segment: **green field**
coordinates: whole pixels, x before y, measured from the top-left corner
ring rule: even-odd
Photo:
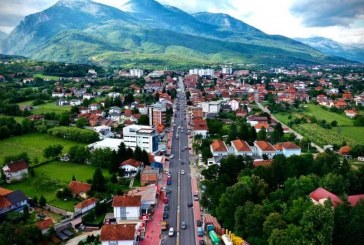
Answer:
[[[33,109],[31,110],[32,114],[41,114],[50,113],[55,112],[53,113],[60,114],[66,112],[70,112],[71,106],[58,106],[57,107],[56,102],[48,102],[50,103],[40,104],[42,105],[33,106]],[[23,102],[17,104],[20,106],[32,105],[33,101],[27,101]]]
[[[85,145],[83,144],[67,140],[46,134],[32,133],[33,134],[28,134],[20,136],[16,136],[5,139],[0,141],[0,161],[3,162],[5,156],[21,154],[23,152],[27,152],[32,162],[32,160],[37,157],[40,163],[46,159],[43,156],[43,150],[50,145],[60,144],[64,147],[63,152],[67,152],[71,146],[78,145]]]
[[[59,77],[57,76],[49,76],[41,74],[35,74],[34,77],[37,78],[47,79],[55,81],[58,81],[59,79]]]
[[[14,118],[16,122],[20,123],[26,118],[24,117],[18,117],[14,116],[0,115],[0,118]]]
[[[304,114],[316,117],[319,120],[325,120],[330,123],[332,121],[337,121],[339,126],[351,126],[354,124],[353,123],[352,119],[349,118],[344,115],[339,114],[332,112],[326,110],[317,105],[312,104],[308,104],[307,107],[308,107],[308,111],[304,113]]]
[[[352,127],[346,126],[348,127],[341,127],[340,132],[341,130],[341,135],[348,137],[356,141],[361,144],[364,144],[364,127]]]
[[[69,211],[73,211],[73,206],[79,202],[72,200],[67,201],[61,200],[56,197],[56,191],[60,188],[67,184],[72,180],[72,176],[75,175],[76,179],[84,182],[92,178],[93,174],[95,170],[95,167],[90,165],[84,165],[66,162],[55,161],[35,168],[34,167],[35,177],[26,179],[20,182],[8,185],[5,187],[14,190],[22,190],[27,196],[31,197],[38,196],[38,198],[42,195],[46,197],[47,203]],[[109,177],[108,171],[103,171],[105,177]]]

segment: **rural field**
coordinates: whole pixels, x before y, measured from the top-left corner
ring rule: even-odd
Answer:
[[[43,156],[43,150],[50,145],[60,144],[64,147],[63,152],[68,152],[69,148],[75,145],[79,145],[83,146],[84,144],[67,140],[46,134],[35,133],[27,134],[26,135],[18,136],[11,137],[0,141],[0,161],[3,162],[5,156],[13,155],[17,155],[24,152],[27,152],[32,162],[37,157],[40,163],[46,160]]]
[[[58,81],[59,79],[59,77],[57,76],[49,76],[41,74],[35,74],[34,76],[35,78],[39,78],[47,80]]]
[[[35,177],[31,177],[20,182],[8,185],[5,187],[14,190],[21,189],[27,196],[32,197],[36,196],[39,198],[42,194],[46,199],[49,204],[69,211],[73,211],[73,206],[79,202],[72,200],[65,201],[57,198],[56,195],[57,190],[68,184],[72,179],[73,174],[77,180],[85,182],[89,179],[91,179],[95,170],[95,166],[78,164],[74,163],[54,161],[34,168]],[[104,176],[109,177],[109,172],[103,169]]]
[[[296,118],[301,118],[305,116],[313,116],[319,120],[326,120],[329,124],[334,120],[338,122],[338,127],[334,127],[330,129],[325,129],[316,124],[311,124],[309,123],[292,126],[294,130],[308,138],[312,141],[322,146],[328,144],[334,144],[341,145],[344,141],[350,145],[364,144],[364,127],[353,127],[353,120],[343,115],[328,111],[316,105],[308,104],[307,107],[307,111],[301,112],[283,113],[279,113],[273,114],[276,118],[285,124],[287,124],[291,120],[287,117],[291,116],[292,121]]]
[[[52,102],[43,104],[35,106],[32,107],[35,109],[31,110],[32,114],[40,114],[51,113],[53,112],[57,114],[60,114],[64,112],[69,112],[71,108],[71,106],[58,106],[57,107],[56,102]],[[32,105],[33,101],[28,101],[24,102],[18,103],[19,106],[28,106]]]

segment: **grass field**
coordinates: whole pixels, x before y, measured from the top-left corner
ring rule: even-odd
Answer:
[[[37,78],[47,79],[55,81],[58,81],[59,79],[59,77],[57,76],[49,76],[41,74],[35,74],[34,77]]]
[[[5,156],[21,154],[23,152],[27,152],[32,162],[32,160],[37,157],[40,163],[46,159],[43,156],[43,150],[50,145],[60,144],[64,147],[63,152],[67,152],[71,146],[78,145],[85,145],[83,144],[67,140],[46,134],[32,133],[33,134],[28,134],[20,136],[16,136],[5,139],[0,141],[0,161],[3,162]]]
[[[339,114],[332,112],[326,110],[317,105],[311,104],[307,104],[308,110],[309,111],[304,113],[307,115],[315,116],[318,120],[325,120],[330,123],[332,121],[337,121],[339,126],[351,126],[354,124],[353,123],[352,119],[349,118],[344,115]]]
[[[26,118],[24,117],[18,117],[14,116],[0,115],[0,118],[14,118],[16,122],[20,123]]]
[[[364,127],[352,127],[346,126],[348,127],[341,127],[339,133],[340,131],[341,135],[348,137],[355,140],[356,141],[360,144],[364,144]]]
[[[57,114],[60,114],[64,112],[70,112],[71,106],[58,106],[57,107],[56,102],[50,102],[48,103],[43,104],[35,106],[32,107],[35,109],[31,110],[32,114],[42,114],[49,113],[53,112]],[[17,104],[20,106],[32,105],[33,101],[28,101],[19,103]]]
[[[73,206],[79,202],[72,200],[65,201],[57,198],[56,195],[57,190],[67,184],[71,181],[73,175],[75,175],[76,179],[84,182],[92,178],[93,174],[95,170],[95,167],[90,165],[82,165],[73,163],[56,161],[34,168],[35,177],[26,179],[21,182],[8,185],[5,187],[14,190],[22,190],[27,196],[31,197],[37,196],[38,198],[42,195],[47,199],[47,203],[61,208],[69,211],[73,211]],[[108,171],[103,171],[105,177],[109,177]]]

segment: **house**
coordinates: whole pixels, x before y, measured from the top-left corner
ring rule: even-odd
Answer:
[[[205,119],[201,119],[197,118],[198,119],[194,119],[192,123],[193,123],[193,136],[201,135],[203,139],[207,137],[208,129],[207,123]]]
[[[354,195],[348,196],[348,202],[349,202],[352,207],[353,205],[353,207],[357,205],[359,201],[362,201],[363,203],[364,199],[364,194],[360,194],[358,195]]]
[[[325,201],[329,200],[330,199],[333,206],[333,207],[337,207],[339,204],[343,203],[341,199],[336,195],[332,193],[321,187],[318,188],[309,194],[309,196],[311,200],[314,204],[317,204],[324,205]]]
[[[122,220],[139,220],[141,215],[141,199],[142,197],[138,195],[125,195],[121,196],[114,196],[113,198],[112,205],[114,213],[114,217],[117,221],[118,222]]]
[[[87,197],[87,192],[89,192],[91,188],[91,184],[85,183],[78,181],[71,181],[68,186],[68,187],[71,191],[74,196],[78,196],[84,199],[88,198]]]
[[[250,116],[247,118],[247,122],[252,126],[254,126],[259,123],[268,123],[268,119],[269,118],[265,117]]]
[[[262,157],[263,155],[267,155],[268,157],[268,158],[272,159],[276,154],[277,153],[275,148],[268,142],[264,141],[256,141],[254,142],[255,150],[256,150],[255,154]]]
[[[159,169],[152,169],[151,167],[147,166],[141,173],[140,178],[141,186],[149,185],[152,184],[156,184],[158,183],[159,175]]]
[[[219,140],[214,140],[210,146],[210,150],[213,156],[227,156],[228,154],[228,150],[226,145],[223,141]]]
[[[281,143],[274,145],[274,147],[277,151],[277,154],[282,154],[287,157],[289,157],[293,155],[301,155],[301,148],[295,144],[291,142],[285,142]]]
[[[253,152],[249,145],[246,141],[243,141],[239,139],[233,141],[231,141],[231,145],[233,150],[234,155],[251,156],[253,155]]]
[[[68,100],[64,99],[59,99],[56,103],[57,106],[65,106],[70,105],[70,102]]]
[[[240,105],[238,101],[234,99],[232,101],[231,99],[228,103],[231,107],[232,111],[237,111],[239,109]]]
[[[84,93],[82,96],[83,100],[88,99],[89,100],[94,97],[93,95],[88,93]]]
[[[102,245],[133,245],[137,244],[138,236],[136,233],[137,232],[135,224],[104,224],[101,229],[100,240]]]
[[[263,129],[263,127],[265,131],[268,132],[272,132],[273,130],[273,128],[266,122],[262,122],[254,125],[255,130],[257,133]]]
[[[90,111],[96,111],[100,109],[100,105],[96,103],[93,103],[89,105],[88,108]]]
[[[98,200],[97,198],[91,197],[81,202],[74,206],[74,213],[77,214],[82,214],[87,212],[95,207]]]
[[[344,146],[339,149],[339,153],[343,156],[347,156],[350,155],[351,149],[352,151],[351,147],[347,146]]]
[[[269,166],[272,164],[273,160],[269,159],[271,160],[256,159],[255,161],[254,159],[253,166],[253,167],[257,167],[262,166],[262,167]]]
[[[143,167],[144,166],[143,162],[135,160],[136,159],[131,158],[127,160],[126,160],[120,164],[120,168],[124,170],[124,176],[129,177],[135,177]]]
[[[70,105],[73,106],[80,106],[82,102],[80,99],[73,99],[70,101]]]
[[[158,186],[155,184],[151,184],[146,186],[136,188],[129,191],[128,194],[129,196],[133,196],[133,195],[137,196],[141,196],[141,210],[143,214],[148,213],[150,209],[154,206],[158,204]]]
[[[50,228],[54,226],[53,220],[50,218],[46,218],[46,219],[36,222],[36,226],[40,229],[43,235],[47,234],[47,232],[48,232]]]
[[[357,114],[356,110],[350,109],[348,109],[344,111],[346,116],[348,116],[350,118],[354,118]]]
[[[18,160],[20,161],[11,162],[5,165],[2,169],[6,177],[6,181],[9,183],[13,181],[20,180],[25,176],[28,174],[28,170],[29,166],[24,160]]]
[[[28,203],[28,199],[23,192],[19,190],[13,191],[4,188],[0,188],[0,216],[5,214],[11,211],[22,211],[24,207],[29,205]]]

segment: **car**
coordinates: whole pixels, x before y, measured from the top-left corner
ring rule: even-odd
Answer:
[[[170,209],[170,207],[167,203],[164,207],[164,211],[169,211]]]
[[[168,234],[169,237],[173,237],[174,233],[174,231],[173,227],[170,227]]]
[[[193,205],[193,203],[192,202],[188,202],[187,205],[188,207],[192,207]]]
[[[186,227],[186,222],[182,221],[181,224],[181,229],[186,229],[187,225]]]
[[[166,204],[170,203],[169,202],[169,199],[167,198],[166,198],[162,201]]]
[[[199,240],[199,245],[205,245],[205,244],[204,240]]]
[[[181,165],[184,165],[185,164],[184,161],[181,161]]]
[[[163,215],[163,219],[167,219],[169,217],[169,213],[168,212],[164,212]]]
[[[185,171],[183,170],[181,170],[181,174],[184,175],[185,173]]]
[[[170,188],[166,188],[166,193],[170,193],[171,191],[171,189]]]
[[[197,227],[202,227],[202,221],[201,220],[197,220],[196,223]]]
[[[173,159],[174,155],[175,154],[172,154],[168,157],[171,159]]]

